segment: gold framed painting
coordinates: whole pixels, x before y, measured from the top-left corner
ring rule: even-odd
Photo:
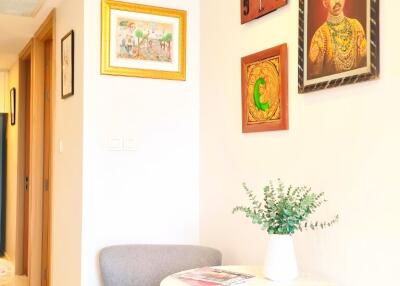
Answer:
[[[102,41],[101,64],[101,73],[109,75],[140,77],[175,80],[186,80],[186,11],[108,0],[102,0]]]
[[[243,57],[241,61],[242,79],[242,132],[244,133],[268,131],[285,130],[289,129],[288,114],[288,59],[287,44],[284,44],[253,54]]]
[[[299,56],[298,60],[299,88],[299,93],[303,93],[375,79],[379,78],[379,0],[299,0]]]

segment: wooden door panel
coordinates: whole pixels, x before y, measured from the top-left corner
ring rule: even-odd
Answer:
[[[51,101],[52,79],[52,41],[47,41],[45,44],[45,81],[44,104],[44,140],[43,177],[44,181],[43,190],[43,225],[42,252],[42,286],[47,286],[49,282],[48,276],[49,274],[48,267],[49,269],[49,246],[50,224],[49,226],[50,218],[50,179],[51,135]]]
[[[23,225],[23,274],[28,275],[28,268],[29,240],[29,221],[30,217],[29,202],[29,192],[30,170],[30,118],[31,90],[31,65],[29,59],[26,63],[26,84],[25,91],[26,89],[25,106],[25,145],[24,150],[25,156],[24,165],[25,163],[24,172],[24,190]]]

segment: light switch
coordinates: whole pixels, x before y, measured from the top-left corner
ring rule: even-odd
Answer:
[[[124,143],[124,150],[129,151],[134,151],[136,150],[135,146],[135,142],[133,138],[125,138]]]
[[[63,141],[61,138],[59,141],[59,153],[63,153],[64,148]]]
[[[115,137],[110,139],[110,150],[115,151],[122,151],[123,149],[123,139],[120,137]]]

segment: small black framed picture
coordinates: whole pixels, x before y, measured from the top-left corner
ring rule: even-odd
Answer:
[[[61,70],[62,78],[61,80],[62,96],[63,99],[74,95],[74,31],[72,30],[62,38],[61,43],[61,64],[62,72]]]
[[[16,88],[12,88],[10,91],[10,111],[11,125],[15,125],[16,121]]]

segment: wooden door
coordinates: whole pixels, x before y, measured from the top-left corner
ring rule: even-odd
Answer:
[[[51,103],[52,79],[52,54],[53,48],[52,41],[50,40],[45,43],[45,71],[44,94],[44,131],[43,176],[44,183],[43,186],[43,220],[42,224],[43,228],[42,249],[42,286],[46,286],[49,285],[49,242],[50,228],[49,230],[50,222],[50,169],[51,147]]]
[[[41,286],[50,284],[50,261],[51,195],[50,190],[51,164],[51,133],[52,123],[51,96],[54,91],[54,57],[53,28],[55,21],[55,14],[53,10],[29,43],[20,54],[20,99],[21,104],[19,116],[21,125],[19,136],[18,157],[18,180],[19,184],[18,199],[18,228],[17,235],[18,253],[16,261],[16,274],[28,276],[29,285]]]
[[[29,197],[30,185],[29,187],[30,177],[30,130],[31,126],[30,121],[31,107],[30,109],[31,97],[31,65],[30,58],[24,62],[25,67],[24,70],[26,74],[25,75],[25,113],[24,117],[25,121],[25,128],[24,132],[25,136],[24,157],[24,184],[23,207],[23,273],[21,274],[28,275],[29,238],[29,221],[30,217],[29,215],[30,211],[29,208],[30,202]]]

